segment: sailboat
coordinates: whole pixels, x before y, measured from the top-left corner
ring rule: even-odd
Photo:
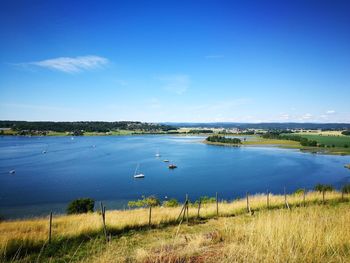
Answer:
[[[146,176],[142,173],[138,172],[139,164],[137,164],[134,174],[134,178],[143,178]]]
[[[158,152],[154,155],[157,157],[160,157],[161,156],[159,152],[159,150],[156,151]]]

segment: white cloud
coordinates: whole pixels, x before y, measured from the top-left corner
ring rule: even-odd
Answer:
[[[288,114],[286,114],[282,113],[281,115],[280,113],[279,119],[284,120],[289,120],[290,119],[290,115]]]
[[[336,113],[335,110],[329,110],[325,113],[328,114],[332,114]]]
[[[313,116],[309,113],[307,113],[303,115],[300,117],[300,120],[310,120]]]
[[[163,75],[156,78],[161,81],[162,81],[164,85],[163,88],[166,90],[177,94],[180,95],[184,93],[188,90],[190,83],[190,78],[188,75],[184,74],[173,74],[169,75]]]
[[[76,73],[85,70],[89,70],[93,69],[98,68],[108,63],[108,59],[107,58],[91,55],[87,56],[73,57],[61,57],[50,59],[40,61],[36,61],[27,63],[21,63],[21,65],[32,65],[47,68],[53,70],[61,71],[67,73]]]

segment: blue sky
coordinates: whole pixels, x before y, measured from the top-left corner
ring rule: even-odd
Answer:
[[[0,119],[21,120],[51,120],[58,121],[95,120],[114,121],[118,120],[202,122],[228,121],[233,122],[350,122],[350,2],[337,0],[249,1],[56,1],[32,1],[2,0],[0,4]]]

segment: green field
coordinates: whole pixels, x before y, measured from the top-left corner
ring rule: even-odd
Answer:
[[[308,139],[309,140],[314,140],[325,145],[331,146],[333,145],[336,147],[344,147],[345,145],[349,145],[347,146],[350,147],[350,136],[330,136],[320,135],[298,134],[300,136]]]

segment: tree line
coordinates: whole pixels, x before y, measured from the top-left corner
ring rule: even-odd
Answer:
[[[277,131],[271,131],[262,135],[263,138],[268,139],[273,139],[290,140],[300,142],[301,145],[304,146],[314,146],[312,147],[321,146],[319,145],[318,145],[317,141],[308,139],[300,136],[294,135],[290,135],[282,134],[285,132]]]
[[[44,131],[67,132],[83,131],[90,132],[109,132],[115,130],[140,130],[149,132],[166,131],[176,129],[169,125],[129,121],[107,122],[93,121],[61,122],[56,122],[38,121],[34,122],[22,121],[0,121],[0,128],[10,128],[16,131]]]
[[[206,138],[207,141],[212,142],[226,143],[231,144],[241,144],[241,140],[237,138],[228,138],[224,136],[216,135],[212,135],[214,136],[210,136]]]
[[[294,135],[284,131],[270,131],[266,133],[260,136],[267,139],[273,139],[290,140],[300,142],[300,143],[302,146],[321,147],[335,147],[335,145],[334,144],[330,145],[326,145],[323,143],[319,143],[315,140],[311,140],[298,135]],[[348,148],[349,146],[348,144],[344,144],[343,148]]]

